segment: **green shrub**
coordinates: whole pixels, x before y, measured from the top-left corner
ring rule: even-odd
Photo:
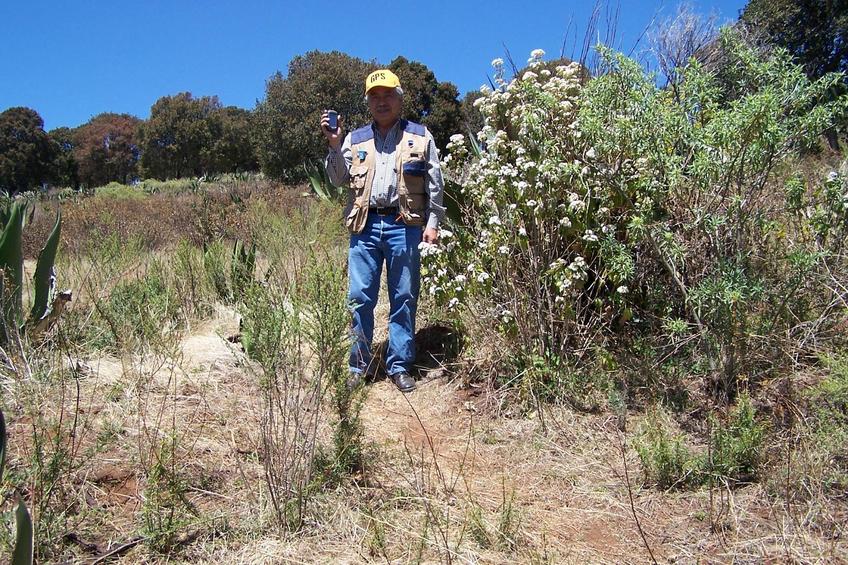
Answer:
[[[142,186],[132,186],[123,184],[113,181],[106,185],[94,189],[94,193],[97,197],[108,198],[118,198],[143,199],[149,195],[144,191]]]
[[[190,192],[196,189],[197,183],[196,179],[188,178],[172,179],[163,181],[155,179],[145,179],[139,186],[140,190],[147,194],[151,194],[164,193],[173,195]]]
[[[237,302],[242,301],[249,288],[255,284],[256,256],[256,243],[252,243],[249,247],[240,240],[236,240],[233,247],[231,263],[230,285],[233,300]]]
[[[763,443],[765,436],[765,427],[756,420],[756,413],[748,394],[741,394],[735,407],[731,410],[725,423],[714,421],[711,436],[711,451],[709,457],[704,462],[703,471],[714,478],[736,482],[751,482],[758,478],[760,471]]]
[[[833,496],[841,496],[848,491],[848,356],[844,355],[829,357],[823,361],[829,373],[822,381],[804,392],[808,415],[802,428],[802,455],[804,466],[798,470],[798,481],[805,486],[800,492],[808,493],[821,492]]]
[[[321,460],[318,433],[324,384],[318,379],[310,378],[307,346],[303,334],[302,305],[293,289],[271,285],[257,285],[248,287],[245,300],[238,305],[242,316],[242,342],[246,352],[259,366],[259,381],[262,392],[262,405],[261,434],[266,485],[279,526],[289,531],[301,528],[308,505],[312,498],[317,465]]]
[[[751,482],[759,477],[762,467],[762,452],[766,433],[765,426],[757,421],[755,411],[748,394],[741,394],[724,422],[713,416],[710,417],[711,429],[706,451],[697,453],[688,446],[685,435],[673,431],[668,416],[659,410],[652,411],[641,427],[634,442],[635,448],[640,457],[647,480],[661,488],[697,487],[707,483],[728,482],[732,484]]]
[[[172,271],[169,275],[169,282],[175,296],[179,302],[183,316],[187,319],[201,319],[211,314],[216,297],[216,293],[211,285],[206,268],[206,257],[202,250],[194,246],[190,242],[183,240],[178,245],[171,260]]]
[[[603,350],[595,350],[591,358],[582,363],[549,355],[545,356],[533,355],[515,355],[512,360],[513,368],[506,378],[502,375],[497,379],[497,384],[504,386],[517,386],[521,402],[529,407],[538,402],[568,402],[577,409],[588,411],[594,411],[603,407],[606,399],[613,386],[613,381],[610,367],[605,367],[603,362],[604,354]]]
[[[176,439],[172,437],[161,441],[155,449],[146,478],[141,515],[143,522],[142,532],[149,547],[156,552],[167,553],[173,549],[179,535],[190,521],[192,515],[197,515],[197,511],[187,497],[188,483],[177,468],[175,459],[176,455]]]
[[[347,358],[350,345],[350,311],[347,303],[346,292],[347,282],[344,267],[328,255],[309,254],[303,280],[301,298],[304,303],[304,334],[311,350],[316,352],[317,369],[312,378],[327,382],[336,418],[333,435],[335,466],[338,475],[364,470],[364,430],[359,417],[366,393],[364,382],[354,382],[349,379]]]
[[[635,448],[640,458],[647,480],[662,489],[679,488],[698,484],[699,479],[696,461],[686,444],[684,436],[672,430],[667,417],[661,410],[656,409],[649,413],[648,417],[641,427],[634,441]]]
[[[836,73],[811,82],[784,51],[766,55],[746,45],[740,36],[729,29],[720,37],[721,67],[709,69],[693,61],[682,73],[676,89],[662,89],[638,62],[600,47],[601,71],[589,81],[576,63],[545,69],[541,51],[533,52],[526,73],[507,82],[500,59],[495,61],[494,90],[485,86],[475,104],[486,121],[478,136],[484,150],[472,152],[462,135],[453,136],[446,161],[446,173],[460,184],[466,206],[463,223],[441,249],[424,246],[424,287],[449,309],[464,307],[504,335],[519,355],[573,359],[599,347],[620,354],[633,334],[651,335],[670,354],[690,356],[684,363],[706,362],[712,397],[731,404],[737,392],[739,375],[766,375],[784,362],[787,336],[801,322],[829,314],[833,320],[845,316],[828,310],[829,285],[807,283],[845,265],[834,236],[845,225],[844,182],[838,174],[810,192],[808,204],[796,183],[783,194],[772,186],[781,181],[799,148],[809,147],[845,108],[845,99],[833,100],[828,94],[841,78]],[[681,319],[694,347],[680,348],[681,335],[667,335],[662,320]],[[793,259],[805,255],[823,258],[805,266]],[[823,337],[833,326],[829,321],[816,327]]]
[[[283,333],[290,327],[298,328],[299,323],[298,314],[293,311],[293,306],[287,294],[270,286],[254,285],[248,289],[242,306],[239,310],[241,314],[241,327],[242,343],[246,353],[263,366],[265,372],[276,372],[281,361],[279,357]]]
[[[159,339],[164,333],[177,327],[181,319],[179,311],[180,302],[173,290],[168,287],[164,266],[154,260],[144,273],[132,279],[122,281],[115,285],[108,298],[98,304],[97,309],[101,323],[109,330],[95,337],[94,346],[103,347],[134,348]]]

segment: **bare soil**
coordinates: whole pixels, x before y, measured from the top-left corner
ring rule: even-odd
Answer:
[[[154,553],[142,542],[127,548],[108,562],[277,563],[526,563],[677,563],[848,562],[844,522],[809,504],[786,508],[758,484],[734,489],[662,492],[643,487],[639,461],[614,416],[576,413],[564,407],[548,407],[543,415],[510,413],[438,369],[424,373],[415,392],[404,396],[386,379],[371,383],[362,415],[369,456],[368,470],[348,484],[317,495],[304,530],[293,534],[276,529],[263,482],[259,428],[261,405],[257,376],[237,346],[227,338],[238,333],[237,315],[222,307],[211,321],[193,329],[167,355],[120,359],[108,357],[80,361],[83,452],[88,453],[75,475],[75,513],[68,522],[67,560],[90,563],[146,531],[145,522],[167,511],[153,506],[150,475],[157,461],[174,469],[184,482],[184,521],[176,523],[171,554]],[[174,458],[163,462],[161,448],[174,438]],[[27,434],[20,421],[11,431],[13,437]],[[633,428],[639,416],[633,415],[627,427]]]

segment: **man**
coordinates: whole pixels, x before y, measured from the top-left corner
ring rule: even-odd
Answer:
[[[357,382],[367,373],[375,373],[370,350],[374,327],[374,314],[383,264],[386,263],[389,300],[389,342],[386,360],[386,372],[402,392],[415,390],[415,381],[410,372],[415,356],[414,340],[416,311],[420,284],[420,259],[418,246],[421,241],[432,244],[438,240],[438,225],[444,214],[443,199],[443,180],[433,137],[423,126],[400,119],[403,93],[398,77],[390,71],[383,69],[371,73],[365,80],[366,100],[374,122],[343,136],[342,119],[335,130],[330,130],[328,112],[323,113],[320,128],[330,144],[325,166],[330,180],[335,186],[348,185],[348,205],[345,212],[346,224],[351,232],[348,257],[349,299],[353,306],[352,329],[355,340],[351,350],[349,367],[353,381]]]

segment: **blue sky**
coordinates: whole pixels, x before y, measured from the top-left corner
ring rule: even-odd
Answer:
[[[80,125],[103,111],[126,113],[148,118],[150,106],[160,97],[188,90],[195,95],[217,95],[223,104],[252,109],[264,95],[265,80],[278,70],[284,73],[291,58],[311,50],[339,50],[355,56],[388,64],[398,54],[431,67],[439,80],[454,82],[462,94],[485,83],[491,60],[504,55],[504,45],[520,65],[534,47],[546,50],[548,58],[558,55],[567,33],[567,56],[576,34],[579,43],[593,4],[591,0],[454,2],[431,0],[427,2],[387,1],[331,2],[142,0],[138,2],[102,1],[4,1],[0,5],[0,111],[13,106],[27,106],[39,112],[48,128]],[[621,46],[627,52],[655,15],[661,19],[674,11],[677,3],[649,0],[620,1],[617,34]],[[717,14],[720,23],[735,20],[745,0],[690,1],[696,12]]]

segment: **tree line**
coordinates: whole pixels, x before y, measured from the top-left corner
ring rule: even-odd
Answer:
[[[251,111],[221,104],[216,96],[197,97],[188,92],[163,97],[154,103],[147,121],[127,114],[102,113],[77,128],[62,127],[46,132],[41,118],[34,109],[19,107],[0,112],[0,190],[11,193],[42,186],[93,187],[113,181],[127,183],[139,178],[163,179],[258,170],[270,178],[289,181],[301,179],[305,162],[322,158],[326,146],[315,130],[322,109],[335,108],[344,116],[347,130],[366,124],[370,118],[363,100],[363,78],[378,66],[377,61],[365,61],[340,52],[312,51],[291,60],[285,76],[279,71],[266,81],[264,98]],[[848,71],[848,0],[751,0],[740,13],[740,23],[766,43],[787,49],[812,80],[832,71]],[[440,82],[426,65],[397,56],[388,66],[398,75],[405,90],[404,117],[426,124],[443,150],[453,132],[479,131],[483,121],[472,103],[481,93],[469,92],[461,100],[455,84]],[[681,27],[672,44],[688,46],[694,32],[687,25]],[[682,65],[686,61],[672,57],[670,67]],[[691,56],[691,50],[684,48],[679,51]],[[829,132],[833,144],[837,131]],[[663,68],[667,75],[674,70]]]
[[[190,91],[161,97],[152,105],[149,119],[143,120],[129,114],[102,113],[76,128],[61,127],[45,132],[43,118],[32,108],[14,107],[0,113],[0,189],[10,194],[47,185],[88,189],[113,182],[128,183],[141,178],[165,179],[238,172],[261,171],[272,179],[292,181],[303,177],[305,162],[322,158],[327,148],[316,128],[324,108],[335,108],[344,116],[346,130],[358,127],[370,121],[363,94],[364,77],[380,65],[339,52],[311,51],[290,61],[286,76],[279,72],[267,79],[264,98],[251,110],[222,105],[216,96],[194,96]],[[441,149],[445,147],[451,134],[465,129],[465,122],[478,120],[472,115],[474,92],[461,101],[455,84],[439,81],[426,65],[397,56],[389,65],[404,85],[404,117],[428,125]]]

